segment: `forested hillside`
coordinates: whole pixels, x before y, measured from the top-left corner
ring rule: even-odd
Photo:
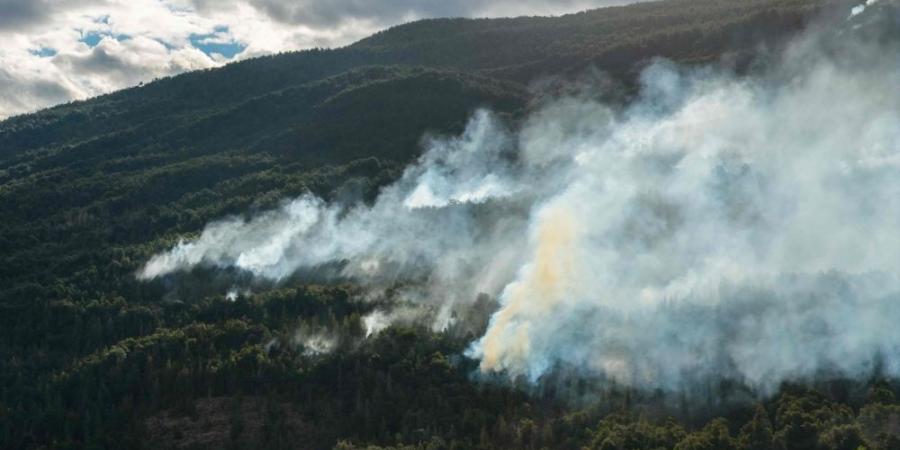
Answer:
[[[297,277],[225,298],[221,293],[238,274],[199,269],[178,280],[138,281],[135,274],[152,255],[198,233],[209,221],[277,206],[281,200],[309,192],[333,201],[369,201],[419,155],[423,136],[459,134],[474,110],[486,106],[514,121],[526,115],[540,93],[535,84],[553,77],[577,77],[592,67],[609,74],[627,93],[641,68],[658,56],[689,64],[721,62],[739,72],[751,70],[760,49],[776,48],[819,15],[845,11],[848,2],[809,0],[666,0],[550,18],[426,20],[392,28],[344,48],[282,54],[238,62],[219,69],[189,73],[0,122],[0,390],[0,448],[187,448],[622,449],[900,449],[900,385],[891,380],[836,380],[810,386],[786,385],[769,401],[728,405],[718,400],[734,386],[708,386],[707,400],[698,405],[628,389],[597,390],[587,382],[561,376],[537,387],[501,379],[473,380],[477,363],[462,355],[469,341],[481,333],[496,303],[480,297],[470,319],[441,332],[414,325],[393,327],[368,338],[361,318],[381,303],[392,302],[390,290],[363,302],[361,288],[345,281]]]

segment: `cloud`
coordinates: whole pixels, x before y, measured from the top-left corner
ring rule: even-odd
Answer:
[[[0,0],[0,31],[15,30],[27,30],[50,21],[53,15],[61,12],[105,3],[104,0],[61,0],[57,1],[47,0]]]
[[[339,264],[341,275],[377,289],[400,278],[409,289],[400,295],[435,311],[473,302],[481,291],[496,297],[500,304],[483,335],[472,343],[467,355],[480,360],[480,370],[536,380],[558,367],[632,386],[687,392],[723,379],[737,380],[765,394],[782,382],[831,375],[865,377],[876,371],[900,377],[900,259],[900,90],[900,63],[886,54],[898,54],[897,41],[857,41],[850,32],[803,36],[766,70],[745,78],[712,68],[691,69],[660,61],[643,72],[641,97],[626,107],[607,106],[587,93],[551,101],[513,130],[488,112],[477,112],[461,137],[429,140],[424,155],[370,205],[345,206],[304,195],[258,217],[228,219],[208,225],[199,238],[153,257],[138,275],[144,279],[171,276],[198,266],[232,268],[274,281],[328,264]],[[384,326],[389,314],[371,318],[372,332]]]
[[[6,44],[0,49],[0,64],[3,80],[0,86],[0,117],[30,111],[60,102],[90,97],[159,77],[202,68],[213,67],[221,63],[212,56],[205,54],[190,44],[191,33],[202,33],[215,27],[214,23],[198,17],[177,14],[163,3],[151,0],[136,0],[132,2],[70,1],[24,6],[24,2],[6,2],[11,9],[35,8],[36,14],[18,14],[19,21],[0,29],[0,36]]]
[[[78,91],[44,72],[37,67],[22,67],[0,62],[0,86],[9,86],[5,89],[0,89],[0,104],[5,105],[0,111],[0,118],[7,114],[19,111],[28,111],[36,105],[46,105],[64,102],[78,95]]]
[[[2,0],[0,3],[0,29],[26,26],[38,22],[43,18],[41,4],[35,1],[21,0]]]
[[[430,17],[504,17],[526,15],[548,15],[572,12],[595,7],[630,3],[626,0],[528,0],[524,1],[498,0],[389,0],[375,1],[339,0],[327,2],[315,0],[289,1],[278,0],[251,0],[250,3],[276,20],[314,27],[324,27],[337,25],[353,20],[373,22],[382,26],[394,24],[398,22]],[[209,2],[197,2],[203,4]]]
[[[420,18],[451,16],[502,16],[526,14],[556,14],[622,2],[618,0],[570,0],[514,2],[507,0],[398,1],[252,0],[248,2],[233,0],[0,0],[0,38],[5,43],[0,50],[0,118],[31,111],[65,101],[88,98],[159,77],[202,68],[216,67],[229,61],[279,52],[316,47],[334,47],[348,44],[389,26]]]
[[[121,41],[110,38],[104,38],[95,46],[89,50],[79,53],[65,53],[55,56],[53,64],[65,73],[77,73],[86,78],[82,85],[92,92],[104,92],[143,81],[149,76],[160,76],[210,67],[216,65],[210,57],[196,48],[188,47],[169,49],[162,42],[142,36]]]

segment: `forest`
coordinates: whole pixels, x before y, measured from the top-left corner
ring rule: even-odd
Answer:
[[[0,121],[0,399],[0,449],[465,449],[890,450],[900,448],[900,382],[875,371],[869,379],[834,378],[783,384],[770,396],[748,400],[741,386],[723,382],[704,386],[701,394],[682,395],[593,382],[564,372],[549,374],[538,384],[497,375],[476,375],[479,363],[464,353],[497,308],[496,298],[479,297],[463,319],[442,331],[411,322],[370,334],[364,318],[379,307],[396,303],[392,288],[373,296],[351,280],[299,275],[224,297],[222,291],[246,274],[202,267],[174,279],[139,280],[135,273],[154,255],[199,234],[211,220],[275,208],[285,199],[309,193],[328,200],[370,202],[420,155],[424,136],[458,135],[475,109],[488,108],[515,124],[543,100],[593,68],[605,73],[615,102],[626,103],[635,95],[639,72],[659,56],[684,65],[725,64],[737,73],[753,72],[761,47],[772,53],[815,19],[854,2],[806,0],[664,0],[548,18],[423,20],[391,28],[346,47],[277,54],[153,81],[141,86]]]

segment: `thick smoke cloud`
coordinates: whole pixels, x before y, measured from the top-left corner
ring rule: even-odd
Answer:
[[[865,376],[876,370],[900,377],[900,189],[900,53],[894,44],[862,44],[846,31],[839,42],[811,35],[800,39],[765,72],[743,78],[711,68],[685,69],[660,61],[643,72],[641,96],[624,109],[605,105],[586,94],[549,102],[512,130],[487,112],[478,112],[461,138],[432,140],[421,159],[370,206],[342,207],[306,195],[253,219],[234,218],[208,225],[200,237],[154,257],[138,275],[147,280],[200,266],[233,267],[276,281],[302,270],[343,260],[343,275],[374,286],[400,278],[418,280],[420,301],[443,306],[472,301],[480,291],[496,296],[500,303],[485,332],[467,351],[487,371],[536,379],[560,366],[632,386],[679,391],[705,381],[732,378],[765,392],[784,380],[806,379],[822,375]],[[372,317],[372,330],[383,328],[386,316]]]
[[[140,278],[148,279],[197,266],[234,267],[266,279],[281,280],[298,271],[343,261],[342,274],[374,284],[391,283],[398,279],[424,281],[426,292],[419,293],[449,306],[458,301],[474,299],[479,292],[497,292],[513,275],[524,241],[513,236],[524,236],[529,202],[520,200],[525,191],[520,185],[521,176],[512,159],[513,138],[491,114],[480,111],[472,120],[465,133],[457,139],[432,140],[418,164],[408,168],[397,183],[385,189],[372,206],[362,205],[347,209],[310,196],[303,196],[286,203],[280,208],[250,219],[234,218],[210,224],[196,240],[182,243],[169,252],[155,256],[141,271]]]

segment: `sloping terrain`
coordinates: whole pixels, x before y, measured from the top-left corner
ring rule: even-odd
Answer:
[[[397,170],[417,155],[419,139],[427,132],[452,133],[460,131],[468,115],[478,106],[511,113],[523,110],[528,100],[528,82],[548,76],[571,74],[591,66],[618,75],[626,82],[653,57],[661,56],[684,62],[705,62],[751,50],[802,29],[803,23],[833,3],[810,0],[752,1],[678,0],[596,10],[562,17],[479,20],[429,20],[396,27],[343,49],[299,52],[244,61],[215,70],[190,73],[92,99],[0,122],[0,213],[6,218],[0,241],[8,270],[0,275],[3,284],[20,283],[50,269],[49,278],[73,272],[48,261],[72,252],[72,245],[106,246],[125,239],[147,242],[152,237],[195,230],[207,220],[248,207],[251,198],[276,198],[315,187],[285,180],[327,165],[338,167],[358,159],[377,158],[381,166]],[[177,227],[137,226],[137,222],[190,214],[192,209],[178,203],[208,190],[230,206],[203,205],[204,213]],[[331,177],[331,186],[311,189],[319,195],[341,185]],[[150,215],[142,210],[151,206],[157,209]],[[92,236],[65,238],[85,232]],[[83,232],[70,228],[80,222]]]
[[[473,362],[459,356],[473,330],[394,329],[365,341],[361,317],[383,298],[359,304],[356,286],[310,284],[297,279],[228,301],[205,286],[223,282],[218,274],[199,271],[177,287],[171,281],[137,282],[135,272],[151,255],[223,216],[268,208],[307,191],[327,199],[369,200],[418,156],[423,135],[460,133],[472,112],[485,106],[515,119],[526,113],[533,99],[532,83],[551,77],[573,77],[597,67],[627,86],[651,59],[662,56],[685,64],[724,61],[740,71],[749,68],[753,51],[778,46],[820,14],[845,14],[844,1],[792,0],[671,0],[589,11],[560,17],[480,20],[435,19],[395,27],[342,49],[296,52],[238,62],[219,69],[190,73],[0,122],[0,393],[0,448],[222,448],[327,448],[362,443],[419,445],[414,448],[668,448],[685,441],[683,448],[775,448],[775,437],[798,448],[857,448],[863,437],[883,448],[897,448],[890,431],[900,416],[892,385],[875,380],[865,386],[836,382],[814,391],[791,385],[764,407],[731,411],[731,424],[706,420],[718,412],[715,401],[691,407],[685,424],[649,421],[629,408],[653,395],[624,391],[598,394],[578,382],[565,380],[533,392],[502,384],[472,383]],[[276,338],[298,342],[298,329],[314,334],[330,330],[342,336],[331,355],[270,345]],[[570,394],[603,396],[597,406],[575,412],[558,399]],[[484,316],[491,312],[491,300],[481,299]]]

